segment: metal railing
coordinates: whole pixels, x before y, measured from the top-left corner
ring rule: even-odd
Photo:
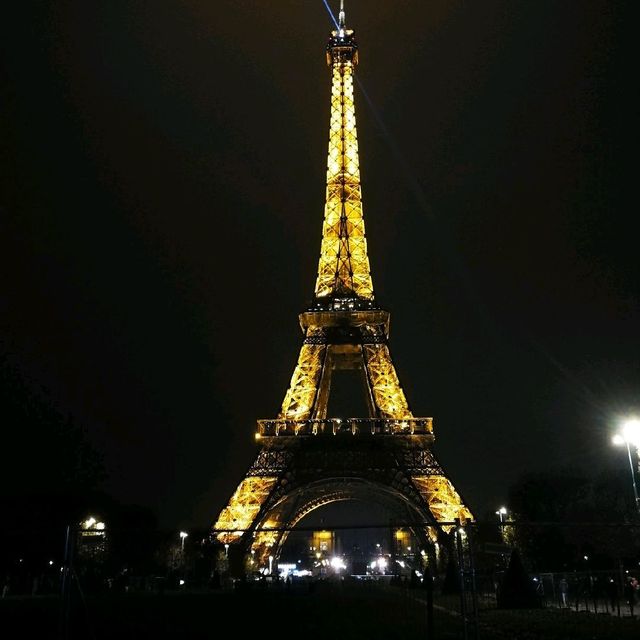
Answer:
[[[354,418],[343,419],[337,418],[318,420],[300,420],[270,419],[258,420],[258,433],[260,437],[267,437],[288,436],[295,437],[350,434],[354,436],[359,435],[433,435],[433,418],[384,419]]]

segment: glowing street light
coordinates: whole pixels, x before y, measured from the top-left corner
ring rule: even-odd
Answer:
[[[102,521],[98,521],[95,516],[90,516],[80,523],[82,537],[84,538],[99,536],[104,536],[106,532],[106,524]]]
[[[507,533],[506,529],[504,525],[504,521],[507,514],[507,507],[502,506],[495,512],[499,518],[500,536],[503,542],[505,542]],[[504,556],[502,556],[502,557],[504,561]]]
[[[634,496],[637,510],[640,512],[640,499],[638,494],[631,450],[631,446],[635,446],[637,455],[640,448],[640,419],[633,418],[625,421],[621,427],[621,431],[613,436],[613,444],[619,446],[626,445],[632,481]]]
[[[181,552],[184,553],[184,545],[186,537],[188,537],[188,533],[183,531],[180,531],[179,535],[181,539]]]
[[[625,440],[629,443],[638,448],[640,447],[640,419],[632,418],[625,421],[622,426],[622,434]]]

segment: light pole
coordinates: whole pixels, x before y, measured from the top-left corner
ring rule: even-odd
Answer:
[[[184,546],[186,537],[188,537],[188,533],[184,532],[185,531],[180,531],[179,535],[181,539],[181,552],[184,556]]]
[[[636,483],[635,473],[631,451],[632,444],[636,449],[636,455],[640,446],[640,420],[634,418],[627,420],[622,424],[621,431],[613,436],[613,443],[616,445],[626,445],[632,481],[634,495],[636,507],[640,514],[640,500]]]
[[[504,520],[507,513],[507,507],[502,506],[495,512],[499,518],[500,538],[503,543],[505,542],[505,531]],[[504,554],[501,554],[503,563],[504,563]]]

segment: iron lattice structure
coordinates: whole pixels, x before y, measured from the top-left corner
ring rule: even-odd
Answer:
[[[299,317],[304,337],[298,360],[277,420],[259,420],[256,438],[262,449],[213,526],[213,534],[218,542],[238,545],[263,559],[270,555],[276,557],[291,528],[311,510],[332,502],[356,499],[374,501],[385,505],[400,522],[415,522],[414,534],[426,543],[457,518],[464,522],[473,517],[430,449],[434,439],[432,419],[413,417],[389,352],[389,312],[376,305],[369,265],[361,193],[353,83],[359,53],[353,31],[345,26],[344,10],[341,6],[339,26],[331,35],[327,48],[327,59],[332,71],[331,107],[325,211],[314,301]],[[359,371],[362,379],[369,415],[364,418],[339,419],[326,417],[333,371],[342,369]]]

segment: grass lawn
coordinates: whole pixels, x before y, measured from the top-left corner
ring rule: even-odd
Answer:
[[[87,598],[85,608],[79,600],[74,603],[72,637],[85,640],[176,639],[190,640],[228,637],[285,638],[294,636],[307,639],[320,638],[326,640],[332,637],[368,640],[396,638],[425,638],[426,621],[424,615],[424,606],[400,594],[369,590],[357,592],[349,589],[324,592],[320,589],[312,594],[305,591],[286,593],[259,592],[239,593],[133,594]],[[0,638],[58,638],[60,602],[56,597],[28,598],[9,598],[0,602]],[[5,636],[1,628],[16,628],[15,634]]]
[[[541,610],[491,610],[481,612],[480,617],[481,640],[623,640],[640,639],[640,621],[636,619],[620,618],[606,614],[598,614],[566,610],[545,609]]]
[[[279,592],[256,590],[241,593],[225,592],[105,595],[87,598],[85,606],[78,596],[74,600],[70,638],[86,640],[131,640],[135,639],[176,640],[216,639],[226,636],[245,638],[285,638],[295,636],[305,640],[341,638],[351,640],[428,639],[425,606],[419,591],[363,586],[334,585],[325,587],[320,586],[310,593],[306,588]],[[554,610],[512,611],[481,611],[479,640],[622,640],[640,638],[640,621],[601,615]],[[60,604],[57,597],[15,598],[0,599],[0,637],[43,640],[58,638]],[[434,615],[435,640],[455,640],[463,638],[463,620],[438,607]],[[474,629],[469,627],[469,638],[475,640]]]

